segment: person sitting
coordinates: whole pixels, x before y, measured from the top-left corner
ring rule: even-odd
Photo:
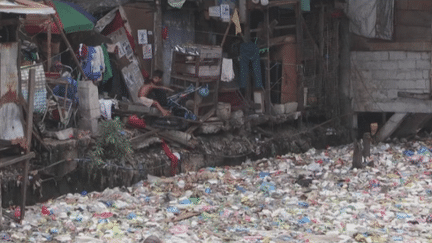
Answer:
[[[170,115],[170,111],[163,108],[161,104],[158,101],[148,98],[148,96],[152,91],[156,89],[159,90],[163,90],[173,92],[175,91],[171,89],[163,86],[161,82],[162,82],[163,71],[159,70],[155,70],[157,71],[154,71],[153,78],[145,82],[143,86],[139,89],[138,96],[142,104],[146,106],[147,107],[151,107],[153,104],[161,112],[163,116],[167,116]]]

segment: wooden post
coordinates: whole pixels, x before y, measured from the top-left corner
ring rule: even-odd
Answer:
[[[269,115],[270,115],[272,111],[271,108],[271,97],[270,93],[271,89],[270,78],[271,80],[270,69],[270,50],[267,51],[266,70],[265,91],[265,110],[264,112]],[[267,7],[265,11],[265,22],[266,36],[267,38],[266,43],[266,48],[270,48],[270,35],[269,12],[269,8]]]
[[[47,28],[47,72],[50,72],[51,66],[51,38],[52,40],[51,31],[51,24],[49,21]]]
[[[371,138],[371,134],[369,133],[364,133],[363,136],[363,157],[369,157],[370,155],[370,150]]]
[[[353,157],[352,168],[359,168],[357,169],[363,168],[362,161],[362,150],[361,145],[356,139],[354,142],[354,148]]]
[[[33,125],[34,98],[35,92],[35,88],[36,72],[34,68],[29,70],[28,96],[28,109],[26,125],[26,133],[25,133],[27,140],[27,144],[26,153],[30,153],[32,135]],[[22,192],[22,197],[21,208],[20,206],[21,211],[20,222],[24,219],[25,214],[26,196],[27,191],[28,179],[29,165],[30,159],[26,159],[24,162],[23,177],[23,182],[21,190]]]
[[[155,53],[153,65],[152,65],[154,69],[158,69],[162,70],[163,68],[163,55],[162,30],[161,32],[162,26],[162,15],[161,2],[160,0],[156,0],[155,2],[156,6],[156,10],[154,20],[154,39]]]
[[[296,32],[297,54],[297,64],[299,64],[298,76],[297,80],[298,90],[297,89],[298,95],[298,110],[303,112],[304,108],[303,99],[304,93],[303,72],[303,62],[302,64],[303,58],[304,45],[303,42],[303,20],[301,6],[299,1],[296,5],[295,9],[296,19]]]
[[[321,9],[319,15],[319,51],[318,56],[315,61],[319,62],[318,63],[318,87],[319,87],[318,91],[319,93],[324,92],[325,96],[324,97],[325,97],[332,95],[325,92],[329,89],[323,89],[323,87],[326,87],[325,82],[327,81],[324,77],[324,19],[325,21],[324,14],[324,7],[322,1],[321,3]],[[328,99],[324,98],[324,100],[319,104],[324,105],[326,111],[328,111],[328,102],[327,104]],[[326,112],[327,119],[329,118],[330,112]]]
[[[2,215],[3,215],[2,212],[2,190],[1,192],[2,186],[2,176],[0,179],[0,230],[4,229],[3,228]]]

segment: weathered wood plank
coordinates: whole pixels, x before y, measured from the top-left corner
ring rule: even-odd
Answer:
[[[395,42],[391,42],[380,40],[373,40],[362,37],[356,35],[352,35],[352,42],[351,51],[431,51],[431,42],[426,41],[406,42],[401,42],[395,39]]]
[[[430,27],[431,25],[432,18],[432,14],[428,11],[403,10],[398,10],[400,11],[396,11],[396,14],[395,19],[398,25],[415,26]],[[398,26],[395,27],[398,28]]]
[[[399,126],[403,121],[407,115],[409,113],[395,113],[385,124],[378,132],[377,135],[377,141],[380,142],[384,141],[386,139],[392,135],[392,134]]]
[[[428,0],[409,0],[407,4],[407,9],[412,10],[419,10],[428,11],[432,11],[432,1]]]
[[[431,27],[412,26],[402,25],[397,25],[395,29],[394,37],[395,41],[402,41],[400,42],[409,41],[418,41],[416,40],[425,41],[431,41],[432,39]]]

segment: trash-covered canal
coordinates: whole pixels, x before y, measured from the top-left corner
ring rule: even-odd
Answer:
[[[353,144],[318,150],[313,148],[302,154],[289,153],[281,156],[253,161],[248,160],[238,166],[204,168],[197,172],[190,172],[167,178],[148,175],[148,179],[129,187],[106,189],[102,192],[85,192],[65,195],[55,199],[26,208],[26,217],[22,224],[14,223],[5,217],[5,228],[2,232],[2,239],[17,242],[176,242],[378,242],[432,242],[432,214],[431,156],[432,140],[426,140],[402,143],[382,143],[371,146],[371,154],[364,169],[352,169]],[[13,214],[19,214],[18,210],[8,210]]]

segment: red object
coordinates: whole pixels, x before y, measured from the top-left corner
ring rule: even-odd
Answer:
[[[166,154],[169,158],[171,161],[171,173],[173,177],[175,174],[178,163],[178,158],[173,154],[164,140],[162,138],[162,143],[161,145]]]
[[[237,91],[233,92],[228,92],[220,93],[218,99],[219,103],[220,102],[230,103],[232,109],[240,109],[246,106],[246,103],[242,100],[241,96],[237,93],[236,93]]]
[[[146,70],[142,69],[142,71],[141,71],[144,78],[147,79],[151,76],[149,74]]]
[[[109,212],[103,212],[105,213],[97,214],[92,215],[95,217],[99,217],[105,219],[109,218],[113,216],[113,213]]]
[[[54,120],[59,121],[60,121],[60,115],[58,109],[52,111],[52,116]]]
[[[138,116],[137,115],[133,115],[129,117],[128,124],[136,128],[145,128],[146,126],[145,120],[143,119],[138,118]]]
[[[60,77],[62,75],[58,72],[45,72],[46,79],[47,78],[51,78],[55,79]]]
[[[331,15],[332,18],[339,18],[343,16],[343,12],[340,10],[335,10]]]
[[[162,34],[162,39],[165,40],[168,38],[168,29],[165,25],[165,28],[164,26],[161,32]]]
[[[50,214],[50,212],[47,208],[46,206],[42,206],[42,215],[45,215],[46,216]]]
[[[20,218],[21,214],[20,207],[17,207],[15,210],[14,215],[16,218]]]

